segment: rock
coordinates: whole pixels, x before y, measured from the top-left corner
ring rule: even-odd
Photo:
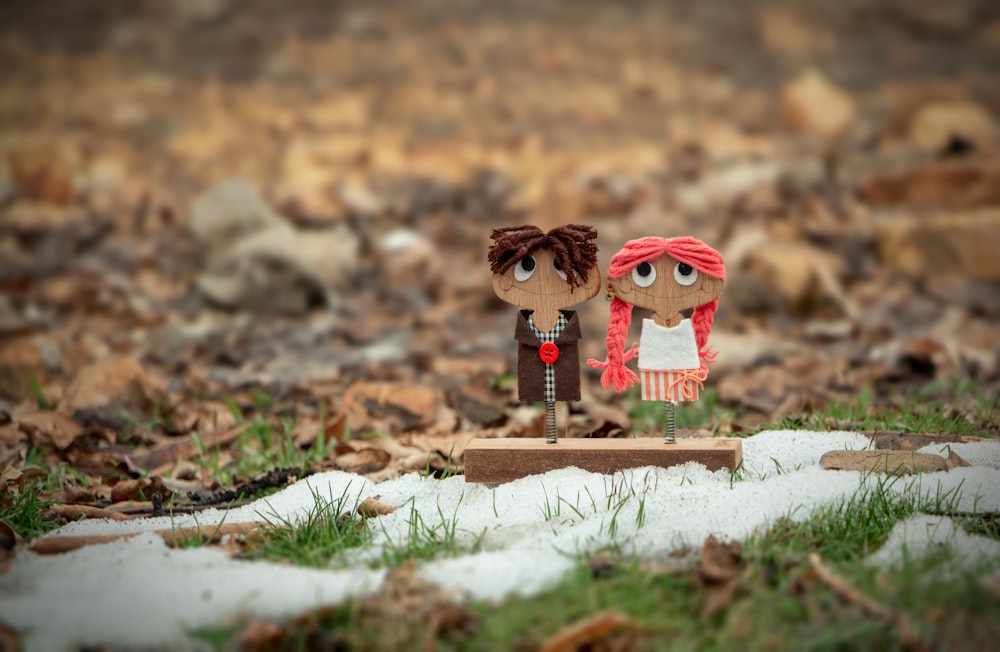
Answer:
[[[70,413],[75,421],[86,426],[90,425],[120,428],[127,424],[129,415],[146,415],[164,402],[165,396],[161,383],[155,379],[136,361],[128,356],[95,362],[79,371],[69,387],[61,411]]]
[[[993,282],[1000,282],[1000,223],[1000,210],[989,209],[959,213],[943,213],[929,217],[916,219],[903,217],[884,220],[875,225],[875,240],[880,259],[887,268],[901,271],[917,278],[926,278],[932,276],[955,276]]]
[[[947,459],[937,455],[907,451],[883,450],[865,450],[861,451],[837,450],[825,453],[820,460],[821,468],[831,470],[848,470],[881,473],[896,475],[942,471],[949,469]]]
[[[198,290],[213,302],[224,307],[255,312],[301,313],[319,305],[332,306],[337,303],[337,291],[348,286],[358,265],[359,243],[358,237],[343,224],[334,228],[317,231],[301,231],[284,226],[266,229],[243,238],[222,254],[196,282]]]
[[[908,138],[918,148],[931,152],[941,152],[957,139],[977,145],[981,148],[990,146],[997,135],[997,124],[986,108],[977,103],[969,101],[946,101],[928,104],[918,109],[909,123]]]
[[[783,90],[781,100],[781,109],[784,119],[793,129],[826,137],[836,136],[845,131],[854,119],[856,112],[854,102],[850,96],[831,82],[817,69],[809,69],[788,83]]]
[[[193,204],[188,224],[189,229],[203,246],[213,249],[225,248],[241,238],[267,229],[276,234],[281,228],[291,232],[292,227],[264,201],[250,182],[242,178],[233,178],[216,184],[200,195]]]

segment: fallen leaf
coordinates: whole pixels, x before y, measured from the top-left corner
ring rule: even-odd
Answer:
[[[149,449],[133,451],[129,457],[136,466],[145,469],[159,469],[164,466],[200,454],[200,446],[190,437],[186,437],[169,441]],[[249,423],[242,423],[231,428],[210,432],[199,436],[201,447],[208,450],[228,445],[239,437],[248,427]]]
[[[959,435],[943,435],[924,433],[905,433],[890,431],[867,433],[874,441],[875,449],[916,451],[930,444],[940,444],[959,443],[965,440]]]
[[[696,569],[695,583],[705,594],[705,600],[702,606],[701,614],[702,618],[708,618],[722,610],[731,603],[744,580],[745,572],[742,567],[742,546],[738,540],[722,544],[711,534],[704,542]]]
[[[340,410],[347,415],[349,426],[352,432],[380,431],[395,434],[431,425],[435,422],[438,412],[437,408],[442,402],[440,394],[434,388],[421,385],[413,384],[360,381],[350,386],[345,394]]]
[[[854,120],[856,112],[854,102],[849,95],[831,82],[823,73],[816,69],[809,69],[788,83],[782,91],[781,102],[782,114],[786,122],[796,130],[813,133],[822,136],[834,136],[846,130]]]
[[[357,514],[363,518],[373,518],[379,516],[390,514],[397,510],[398,506],[385,503],[378,500],[381,496],[368,497],[364,499],[357,509]]]
[[[545,641],[538,648],[539,652],[574,652],[585,649],[591,649],[609,637],[624,632],[630,634],[640,634],[643,630],[641,624],[629,616],[618,611],[602,611],[585,617],[566,627]]]
[[[937,209],[968,210],[997,206],[1000,202],[1000,161],[994,158],[981,159],[977,158],[937,161],[899,172],[895,171],[872,175],[861,181],[859,191],[863,200],[876,209],[903,208],[912,211],[925,211]]]
[[[955,468],[966,467],[972,466],[969,462],[953,451],[949,450],[946,462],[945,470],[949,471]]]
[[[1000,281],[1000,257],[993,254],[1000,249],[1000,210],[985,209],[966,213],[943,213],[918,219],[899,218],[880,221],[875,230],[875,240],[881,260],[887,268],[904,272],[918,279],[940,274],[953,275],[996,283]],[[996,180],[1000,186],[1000,175]]]
[[[120,357],[100,361],[89,365],[77,373],[67,392],[64,409],[73,415],[74,420],[84,424],[121,428],[128,424],[128,414],[144,415],[164,402],[165,396],[161,382],[155,378],[132,357]]]
[[[54,411],[36,411],[27,413],[17,414],[16,421],[20,426],[31,438],[41,437],[47,443],[55,447],[59,450],[65,450],[86,432],[78,423]]]
[[[243,650],[245,652],[263,652],[276,649],[280,642],[283,629],[279,623],[255,619],[251,619],[239,629],[238,633],[232,638],[231,642],[235,649]]]
[[[910,123],[908,137],[912,143],[923,150],[936,153],[944,151],[956,139],[961,139],[966,142],[988,147],[992,144],[997,131],[997,125],[986,108],[976,102],[952,100],[930,103],[919,108],[915,113]]]
[[[89,505],[76,505],[54,504],[49,507],[57,514],[70,521],[80,520],[82,518],[105,518],[118,521],[125,520],[129,520],[131,517],[125,514]]]
[[[168,499],[173,493],[164,484],[162,479],[158,476],[145,477],[147,478],[123,480],[114,485],[111,492],[111,500],[115,503],[131,500],[143,500],[148,501],[156,497],[162,500]]]
[[[383,469],[388,465],[392,458],[388,452],[373,447],[369,447],[356,452],[353,452],[337,456],[336,461],[337,466],[343,470],[361,475],[370,474]]]

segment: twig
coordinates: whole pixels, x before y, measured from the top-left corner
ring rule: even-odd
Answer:
[[[314,473],[313,469],[302,469],[298,467],[291,467],[287,468],[274,469],[249,482],[244,483],[230,490],[222,490],[205,494],[198,494],[190,491],[188,495],[189,499],[201,505],[218,505],[227,506],[234,501],[243,499],[264,489],[281,487],[297,479],[306,477]]]
[[[258,523],[249,522],[212,525],[204,525],[156,530],[152,532],[162,538],[169,547],[176,547],[194,539],[207,543],[217,542],[226,535],[239,534],[249,534],[255,532],[259,525]],[[61,554],[89,545],[101,544],[138,536],[143,532],[131,532],[122,534],[75,536],[49,536],[38,539],[29,547],[31,551],[40,555]]]
[[[809,562],[819,578],[835,593],[846,601],[857,605],[867,612],[878,618],[896,626],[899,631],[900,641],[907,650],[922,651],[931,649],[921,637],[908,614],[900,610],[893,610],[868,596],[836,574],[828,567],[824,563],[817,553],[813,552],[808,555]]]

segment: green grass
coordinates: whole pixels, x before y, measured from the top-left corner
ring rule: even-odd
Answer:
[[[675,412],[676,426],[683,428],[709,428],[714,436],[720,433],[721,425],[737,413],[720,403],[717,390],[708,387],[702,393],[698,401],[677,403]],[[663,431],[665,420],[665,410],[663,401],[644,401],[639,398],[640,394],[637,388],[632,388],[626,396],[626,403],[631,405],[628,411],[634,431],[652,430]]]
[[[863,387],[856,395],[846,399],[833,397],[816,407],[799,414],[784,417],[773,423],[761,425],[758,429],[798,429],[866,431],[890,431],[1000,437],[1000,397],[969,380],[931,381],[918,387],[892,389],[877,392],[871,385]],[[734,424],[751,414],[720,401],[716,388],[707,387],[698,401],[678,403],[676,411],[676,424],[683,428],[709,428],[714,435],[733,435],[728,424]],[[663,403],[658,401],[642,401],[637,390],[632,388],[624,397],[624,403],[635,431],[662,431],[665,419]],[[738,435],[753,434],[742,430]]]
[[[287,519],[274,512],[262,515],[265,519],[258,531],[260,536],[247,543],[244,554],[247,559],[262,559],[272,561],[283,561],[298,565],[324,568],[338,563],[342,565],[346,563],[346,551],[370,543],[372,534],[365,520],[356,514],[357,504],[348,497],[348,488],[338,497],[320,495],[318,489],[312,489],[314,503],[312,508],[302,519],[296,520]]]
[[[877,396],[872,387],[865,387],[851,400],[831,399],[819,410],[805,416],[785,417],[775,424],[764,426],[765,429],[786,429],[805,428],[819,430],[897,431],[902,432],[981,436],[1000,435],[1000,396],[985,392],[972,381],[936,381],[906,392],[892,390],[884,396]]]
[[[457,512],[461,503],[457,504],[453,513],[447,515],[439,505],[436,519],[426,519],[416,508],[411,499],[408,510],[405,504],[398,509],[407,510],[405,536],[397,537],[387,529],[383,518],[367,519],[357,514],[358,504],[348,497],[348,488],[338,497],[325,497],[313,489],[313,506],[303,519],[290,519],[279,516],[275,511],[263,515],[264,521],[258,531],[259,536],[248,539],[244,545],[244,556],[249,559],[263,559],[319,568],[344,567],[358,560],[349,557],[347,552],[367,546],[379,552],[367,561],[371,567],[395,567],[408,560],[428,560],[475,550],[481,541],[482,534],[469,533],[458,528]]]
[[[197,433],[190,434],[199,452],[195,462],[205,471],[209,473],[223,486],[231,486],[240,481],[254,478],[274,469],[299,468],[304,471],[312,467],[322,466],[324,460],[331,456],[337,444],[336,440],[328,440],[322,427],[318,431],[316,440],[309,447],[301,448],[294,441],[293,434],[296,425],[295,421],[287,418],[278,418],[276,424],[264,417],[256,417],[246,423],[246,427],[240,435],[227,449],[232,461],[222,462],[226,457],[218,446],[210,449],[204,445]],[[242,422],[242,413],[234,403],[230,402],[230,409],[241,415],[237,418]],[[324,410],[321,404],[319,423],[323,423]]]
[[[474,602],[461,607],[475,624],[471,631],[443,631],[428,618],[414,623],[388,618],[363,601],[355,600],[301,617],[285,626],[272,649],[305,649],[316,641],[333,642],[345,649],[371,650],[421,647],[431,639],[435,650],[532,649],[573,622],[603,610],[618,610],[642,625],[637,649],[711,650],[716,649],[901,649],[904,642],[897,624],[884,621],[845,601],[811,570],[808,553],[818,553],[826,565],[845,581],[888,608],[907,613],[922,640],[941,649],[979,649],[1000,634],[1000,603],[978,584],[974,573],[953,572],[947,547],[927,560],[904,560],[900,567],[884,572],[861,562],[882,544],[896,523],[916,513],[949,513],[955,507],[956,494],[922,497],[897,477],[870,476],[855,495],[795,522],[795,513],[748,538],[740,557],[745,580],[733,599],[712,617],[701,617],[705,594],[697,585],[695,569],[654,559],[624,558],[615,554],[613,567],[591,565],[589,556],[579,556],[575,568],[555,586],[531,598],[509,598],[501,604]],[[233,628],[201,632],[202,639],[224,648],[233,640]],[[981,572],[1000,570],[1000,559],[984,562]],[[617,487],[619,500],[634,489]],[[584,500],[573,509],[587,511]]]
[[[407,532],[404,540],[396,541],[384,528],[383,521],[378,521],[385,539],[382,550],[381,560],[377,565],[388,567],[394,567],[408,560],[429,560],[441,557],[452,556],[468,551],[459,544],[457,520],[457,513],[461,503],[461,499],[456,505],[453,513],[447,516],[438,504],[437,509],[438,520],[429,523],[420,513],[411,498],[407,522]],[[477,537],[472,549],[477,547],[481,537]]]
[[[35,481],[26,484],[22,488],[8,487],[4,493],[0,495],[0,520],[11,526],[17,536],[21,538],[35,538],[58,527],[58,523],[53,519],[47,519],[46,509],[53,502],[41,497],[44,487],[42,482]]]

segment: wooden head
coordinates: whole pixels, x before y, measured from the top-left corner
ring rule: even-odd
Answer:
[[[722,292],[724,280],[701,272],[688,263],[682,262],[667,253],[653,260],[640,262],[624,275],[614,279],[608,279],[609,290],[623,301],[634,306],[652,310],[654,321],[665,326],[675,326],[695,308],[708,304],[718,299]]]
[[[492,287],[499,298],[506,302],[534,312],[533,319],[539,328],[549,330],[558,317],[558,311],[592,298],[599,292],[601,281],[596,260],[597,247],[593,242],[597,235],[593,228],[585,225],[571,225],[554,228],[547,233],[535,226],[526,225],[493,230],[491,237],[494,241],[489,253],[489,261],[493,272]]]

